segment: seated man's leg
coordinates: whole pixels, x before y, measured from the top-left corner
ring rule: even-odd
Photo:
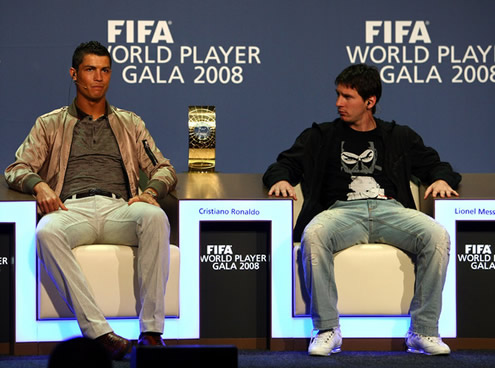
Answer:
[[[416,255],[416,272],[415,293],[410,307],[411,319],[411,331],[426,336],[438,337],[438,322],[441,310],[442,298],[442,292],[445,281],[450,249],[450,241],[448,232],[435,220],[421,212],[405,208],[396,201],[389,201],[378,203],[377,209],[372,209],[373,219],[373,226],[370,230],[370,237],[373,242],[384,242],[395,246],[405,251]]]
[[[165,313],[164,298],[169,270],[169,256],[170,251],[169,244],[170,227],[168,219],[165,213],[161,208],[142,202],[136,202],[129,206],[127,203],[111,213],[106,219],[102,234],[102,241],[106,243],[124,244],[138,247],[138,263],[137,270],[140,293],[141,308],[140,315],[140,326],[141,332],[148,332],[163,333]]]
[[[321,212],[305,228],[302,240],[303,263],[307,290],[311,297],[311,312],[314,328],[320,330],[328,330],[339,326],[339,317],[337,307],[337,290],[334,277],[334,259],[333,254],[356,244],[368,242],[367,215],[366,207],[363,201],[354,201],[352,202],[338,202],[328,210]]]
[[[72,252],[73,247],[84,244],[91,244],[95,241],[97,234],[97,225],[94,219],[94,213],[88,205],[91,198],[76,200],[69,200],[65,203],[69,210],[67,211],[59,210],[42,217],[37,227],[36,233],[38,245],[38,254],[48,273],[54,282],[62,296],[76,316],[83,335],[93,339],[113,331],[97,306],[80,267]]]

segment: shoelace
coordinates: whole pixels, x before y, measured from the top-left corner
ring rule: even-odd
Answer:
[[[319,341],[325,342],[329,340],[334,336],[335,332],[335,330],[331,329],[333,330],[326,331],[320,334],[321,333],[316,333],[318,334],[314,335],[314,332],[318,330],[313,329],[311,335],[311,343],[314,342],[318,343]]]
[[[440,337],[428,336],[412,333],[409,335],[412,337],[416,337],[425,339],[430,342],[433,343],[443,343],[442,339]]]

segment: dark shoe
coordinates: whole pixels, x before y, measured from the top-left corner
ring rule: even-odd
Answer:
[[[166,346],[162,338],[160,333],[149,332],[145,332],[140,334],[138,341],[138,345],[145,346]]]
[[[113,360],[122,360],[127,353],[129,353],[132,347],[130,341],[117,335],[117,334],[111,332],[94,339],[98,342],[103,346]]]

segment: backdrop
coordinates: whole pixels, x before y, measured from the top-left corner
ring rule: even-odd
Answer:
[[[75,95],[75,89],[69,75],[72,52],[80,42],[96,39],[109,47],[114,59],[112,81],[107,99],[114,105],[134,111],[143,118],[161,150],[180,171],[187,171],[188,147],[188,105],[211,105],[217,108],[217,171],[247,173],[263,172],[280,151],[289,147],[300,132],[312,123],[333,120],[336,116],[334,79],[339,72],[351,63],[364,62],[376,65],[381,71],[385,89],[376,116],[411,126],[459,172],[495,172],[494,150],[495,124],[492,113],[495,93],[495,3],[490,0],[399,1],[391,0],[364,1],[308,0],[183,0],[171,1],[87,0],[83,2],[51,1],[0,1],[0,166],[2,170],[14,160],[14,153],[31,128],[36,117],[71,102]]]

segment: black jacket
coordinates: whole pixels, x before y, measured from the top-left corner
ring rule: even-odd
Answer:
[[[294,229],[294,239],[300,239],[304,228],[310,220],[320,212],[324,210],[322,200],[322,186],[327,157],[324,153],[329,151],[327,147],[341,143],[337,141],[343,136],[344,122],[337,118],[335,121],[313,125],[301,133],[291,148],[279,154],[276,162],[269,166],[263,177],[264,184],[269,188],[278,181],[285,180],[294,186],[300,183],[304,198],[303,206]],[[433,148],[425,146],[421,137],[408,126],[399,125],[394,122],[386,122],[376,118],[377,128],[382,138],[385,149],[384,164],[384,171],[396,188],[397,195],[396,199],[406,207],[415,208],[414,202],[409,183],[413,175],[424,183],[430,184],[439,179],[445,180],[455,190],[461,180],[461,175],[453,171],[451,164],[440,161],[439,155]]]

